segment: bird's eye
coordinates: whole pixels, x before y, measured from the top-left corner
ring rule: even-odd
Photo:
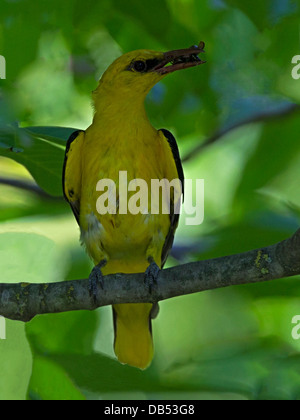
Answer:
[[[143,61],[135,61],[133,64],[133,69],[138,72],[145,72],[147,68],[147,66],[145,62]]]

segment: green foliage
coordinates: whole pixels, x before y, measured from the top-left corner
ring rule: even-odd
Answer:
[[[66,129],[51,127],[45,127],[23,128],[3,126],[0,132],[1,139],[0,150],[0,155],[13,159],[17,162],[24,165],[38,184],[47,192],[55,196],[62,196],[62,171],[66,141],[74,129]]]
[[[187,178],[205,178],[205,224],[195,227],[185,226],[183,215],[176,241],[172,262],[176,263],[237,253],[274,243],[287,237],[299,226],[300,207],[299,184],[300,171],[299,126],[299,108],[288,115],[279,116],[282,111],[300,102],[300,82],[291,78],[292,57],[299,53],[299,1],[173,0],[146,1],[130,0],[91,0],[49,1],[3,0],[1,4],[0,51],[7,61],[7,80],[0,80],[0,157],[1,177],[29,182],[33,180],[52,197],[62,197],[61,178],[66,140],[74,129],[86,129],[92,121],[91,93],[103,71],[122,52],[140,48],[164,50],[187,47],[202,40],[206,43],[206,65],[174,74],[153,89],[147,99],[147,111],[154,127],[171,129],[176,136],[183,157],[214,134],[238,126],[183,164]],[[300,314],[299,283],[297,278],[277,280],[271,283],[237,287],[162,302],[160,315],[154,323],[155,357],[152,366],[144,372],[120,364],[113,359],[111,310],[107,307],[92,313],[82,312],[39,316],[25,326],[19,322],[7,321],[7,341],[0,340],[0,399],[73,399],[113,398],[250,399],[300,399],[299,342],[291,339],[292,317]],[[3,282],[46,282],[87,277],[92,265],[78,243],[78,228],[67,205],[61,201],[0,184],[0,266]],[[273,112],[277,118],[264,119]],[[242,124],[252,119],[254,123]]]

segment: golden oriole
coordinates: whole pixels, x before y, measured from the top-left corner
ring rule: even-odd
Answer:
[[[117,208],[119,204],[119,173],[126,170],[128,179],[143,179],[149,186],[153,179],[179,180],[184,183],[184,176],[177,144],[171,133],[166,130],[156,130],[149,121],[145,111],[144,103],[146,96],[153,86],[174,71],[195,66],[204,63],[197,55],[203,51],[204,42],[198,46],[164,53],[147,50],[138,50],[123,55],[114,62],[103,75],[93,95],[95,112],[92,124],[86,131],[77,131],[72,134],[67,144],[63,176],[63,188],[65,197],[71,206],[81,231],[81,240],[96,266],[90,276],[92,292],[96,280],[101,281],[102,275],[118,273],[136,273],[145,272],[146,280],[151,284],[164,264],[173,243],[175,230],[178,224],[179,215],[174,213],[174,205],[170,207],[170,214],[154,214],[143,212],[136,214],[122,214],[118,211],[99,214],[96,204],[99,194],[96,189],[99,179],[112,179],[116,184]],[[153,357],[153,349],[151,321],[157,313],[157,305],[150,304],[123,304],[113,305],[113,311],[115,335],[114,350],[119,362],[144,369],[150,364]]]

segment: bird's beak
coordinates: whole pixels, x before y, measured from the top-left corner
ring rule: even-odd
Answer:
[[[205,42],[201,42],[197,47],[196,45],[186,49],[175,50],[164,53],[164,57],[162,61],[151,70],[159,74],[164,75],[171,73],[175,71],[192,67],[202,64],[206,63],[206,61],[202,61],[198,56],[200,53],[204,53]]]

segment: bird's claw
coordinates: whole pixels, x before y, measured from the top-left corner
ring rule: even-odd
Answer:
[[[104,263],[104,261],[94,267],[89,277],[89,291],[95,302],[96,302],[97,298],[98,285],[103,291],[104,287],[104,276],[103,276],[101,268],[106,264],[106,260]]]
[[[150,294],[152,292],[154,285],[158,284],[157,283],[157,281],[160,271],[161,271],[158,265],[153,261],[152,261],[146,270],[144,280],[146,285],[148,286]]]

